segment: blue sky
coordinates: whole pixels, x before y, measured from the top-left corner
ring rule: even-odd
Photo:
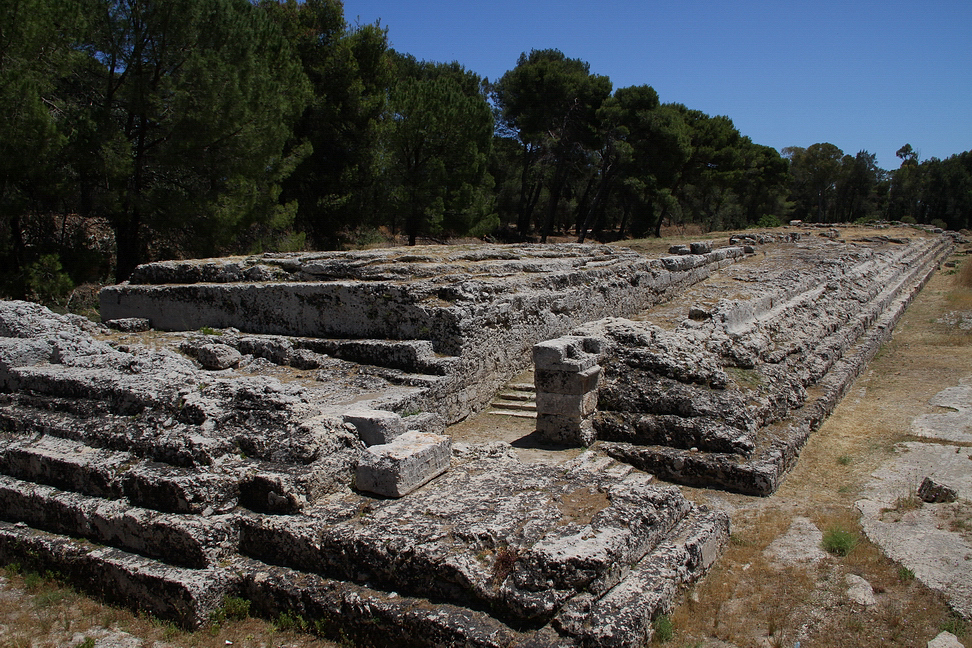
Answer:
[[[876,154],[879,166],[890,170],[899,166],[895,151],[909,142],[923,159],[940,158],[972,149],[972,0],[898,0],[884,1],[786,0],[764,1],[682,0],[678,2],[498,0],[477,3],[460,0],[344,0],[345,16],[350,24],[381,21],[394,48],[426,61],[455,62],[493,80],[515,66],[520,53],[551,47],[589,63],[592,72],[609,76],[615,88],[643,84],[653,85],[663,102],[677,102],[713,115],[728,115],[742,134],[777,149],[829,141],[851,155],[863,149]]]

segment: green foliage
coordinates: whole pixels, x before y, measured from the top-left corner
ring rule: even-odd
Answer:
[[[76,644],[74,648],[94,648],[96,644],[95,639],[88,637],[82,641]]]
[[[674,624],[668,615],[660,615],[653,620],[652,624],[654,631],[654,636],[657,641],[661,643],[667,642],[674,638]]]
[[[772,228],[779,227],[783,225],[782,221],[776,216],[772,214],[763,214],[755,225],[759,228]]]
[[[968,623],[960,616],[954,613],[939,625],[939,631],[947,631],[960,638],[964,637],[968,631]]]
[[[24,272],[24,280],[27,296],[41,303],[50,305],[60,303],[71,291],[74,287],[72,280],[63,270],[59,257],[54,254],[44,255],[37,261],[27,266]]]
[[[284,611],[278,616],[274,623],[277,628],[282,631],[287,631],[308,632],[311,627],[301,614],[293,614],[288,611]]]
[[[480,77],[456,64],[450,65],[419,63],[407,56],[397,61],[400,78],[391,88],[390,102],[394,117],[387,133],[389,171],[394,183],[390,193],[392,209],[401,221],[412,246],[419,235],[434,235],[444,231],[456,234],[465,234],[477,230],[490,215],[489,201],[486,192],[489,181],[485,172],[492,140],[493,120],[491,110],[482,92]]]
[[[822,538],[822,548],[826,551],[835,555],[842,556],[846,556],[850,554],[856,546],[858,542],[858,535],[839,526],[834,526],[827,529]]]
[[[915,575],[913,571],[906,567],[900,567],[897,573],[900,580],[907,583],[912,581],[915,579]]]
[[[155,239],[163,255],[210,255],[229,248],[238,234],[256,226],[279,229],[292,219],[292,209],[276,203],[276,186],[295,161],[283,152],[293,121],[305,105],[308,89],[300,65],[278,26],[253,4],[232,0],[171,0],[167,2],[120,3],[109,0],[89,0],[90,29],[82,33],[81,49],[90,55],[76,74],[81,93],[90,100],[75,107],[72,116],[77,125],[71,136],[77,166],[87,169],[80,177],[83,194],[89,197],[90,210],[106,214],[114,230],[118,251],[116,277],[123,280],[147,254],[147,238]]]
[[[223,600],[222,606],[210,614],[210,623],[216,628],[228,620],[243,620],[249,616],[251,601],[240,597],[229,596],[225,596]]]

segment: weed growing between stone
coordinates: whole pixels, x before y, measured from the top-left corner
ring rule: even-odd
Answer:
[[[825,551],[838,556],[846,556],[850,554],[858,544],[858,537],[856,533],[853,533],[839,526],[834,526],[827,529],[823,536],[822,546]]]

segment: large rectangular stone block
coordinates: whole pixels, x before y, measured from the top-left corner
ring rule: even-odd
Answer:
[[[601,370],[601,366],[596,365],[579,372],[557,371],[536,369],[535,374],[535,386],[538,393],[565,394],[584,394],[596,389]]]
[[[597,391],[594,390],[583,394],[561,394],[545,392],[537,392],[536,397],[537,414],[548,414],[587,417],[592,414],[596,408],[597,402]]]
[[[396,438],[405,433],[405,426],[399,414],[393,412],[381,410],[359,410],[345,413],[343,417],[345,422],[354,426],[360,439],[368,446],[384,445],[390,443]]]
[[[576,416],[549,414],[538,415],[536,429],[538,438],[545,443],[575,447],[580,446],[585,447],[591,445],[597,437],[590,418]]]
[[[535,367],[539,370],[583,371],[595,365],[597,360],[597,356],[586,352],[584,348],[584,338],[579,336],[565,336],[539,343],[533,346],[533,355]]]
[[[410,431],[398,437],[392,443],[372,446],[362,451],[356,473],[356,488],[387,497],[401,497],[413,491],[447,470],[451,463],[451,441],[446,436]]]

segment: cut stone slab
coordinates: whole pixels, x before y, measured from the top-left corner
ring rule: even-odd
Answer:
[[[343,416],[345,422],[354,426],[363,442],[368,446],[384,445],[390,443],[406,432],[405,425],[401,416],[393,412],[380,410],[346,412]]]
[[[912,430],[916,436],[931,438],[962,443],[972,443],[972,377],[968,377],[961,380],[959,385],[945,389],[937,394],[930,400],[930,404],[936,406],[952,410],[951,412],[927,414],[920,416],[913,421]]]
[[[355,475],[355,485],[357,489],[387,497],[403,497],[446,471],[451,464],[451,440],[444,436],[411,431],[404,433],[388,443],[372,446],[362,451]]]
[[[799,516],[794,518],[788,530],[781,536],[775,539],[762,553],[775,564],[784,567],[799,563],[814,564],[827,558],[827,554],[821,547],[822,538],[823,534],[809,518]]]

